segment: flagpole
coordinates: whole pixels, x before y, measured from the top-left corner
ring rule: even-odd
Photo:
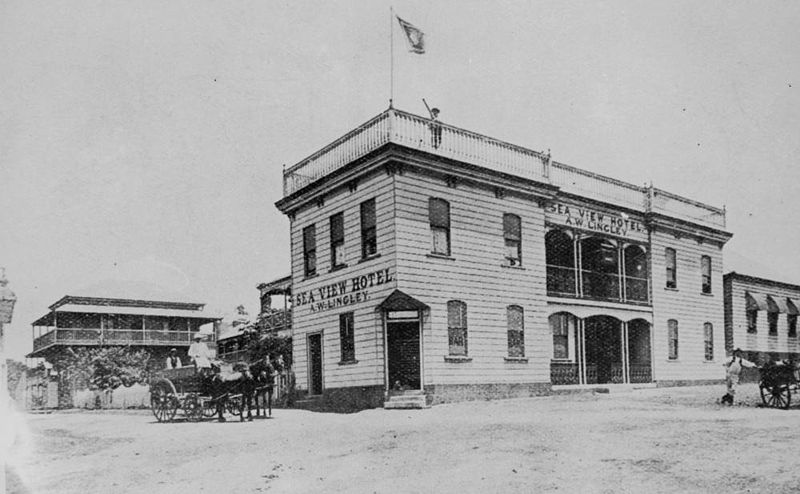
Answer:
[[[390,90],[389,109],[393,108],[393,93],[394,79],[393,44],[393,21],[394,19],[393,6],[390,6]]]

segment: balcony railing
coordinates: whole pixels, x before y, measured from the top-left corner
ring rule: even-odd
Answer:
[[[540,182],[555,185],[567,192],[637,211],[658,213],[684,219],[715,228],[725,228],[725,211],[651,187],[638,186],[557,162],[553,162],[544,154],[479,134],[394,109],[389,109],[293,166],[284,171],[284,197],[288,196],[388,143],[393,143],[470,164]]]
[[[190,344],[193,336],[197,332],[181,331],[143,330],[136,329],[126,330],[109,330],[74,328],[57,328],[35,339],[33,346],[34,351],[56,344],[96,346],[107,345],[136,345],[159,346],[186,345]]]
[[[577,270],[570,267],[546,265],[547,279],[547,292],[548,296],[572,297],[638,304],[649,304],[649,282],[648,278],[642,278],[629,276],[621,277],[617,274],[586,270],[581,270],[581,284],[580,291],[575,281]],[[624,280],[623,291],[620,290],[620,280]],[[621,292],[624,297],[620,297]]]

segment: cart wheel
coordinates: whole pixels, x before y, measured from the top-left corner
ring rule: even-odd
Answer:
[[[156,419],[160,422],[170,421],[174,418],[179,404],[178,400],[174,392],[174,388],[170,382],[166,380],[161,380],[154,383],[151,387],[151,408]]]
[[[193,394],[188,394],[185,398],[183,402],[183,407],[184,413],[187,419],[191,421],[197,421],[201,420],[203,416],[203,412],[202,405],[197,395]]]
[[[760,391],[763,403],[767,406],[775,408],[780,408],[785,409],[789,407],[791,400],[791,393],[788,385],[780,385],[769,387],[771,386],[760,385]]]

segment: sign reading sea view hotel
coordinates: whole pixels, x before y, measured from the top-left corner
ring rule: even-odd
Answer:
[[[313,313],[331,309],[338,307],[360,303],[369,300],[370,295],[369,288],[379,286],[395,280],[388,267],[377,271],[328,284],[314,289],[298,293],[294,297],[293,304],[295,308],[308,305]]]
[[[626,237],[644,237],[647,232],[643,224],[639,221],[630,219],[627,214],[602,212],[584,207],[556,202],[547,203],[546,212],[547,220],[580,229],[600,232],[612,235]]]

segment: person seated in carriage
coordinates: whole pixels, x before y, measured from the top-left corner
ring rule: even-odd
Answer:
[[[723,404],[728,403],[729,405],[733,405],[734,397],[739,380],[742,368],[751,368],[756,367],[756,364],[742,357],[742,350],[739,348],[735,348],[731,357],[727,358],[723,364],[726,370],[726,379],[727,391],[721,400]]]
[[[176,348],[171,348],[168,356],[166,360],[166,369],[177,369],[182,367],[182,363],[180,357],[178,357]]]

